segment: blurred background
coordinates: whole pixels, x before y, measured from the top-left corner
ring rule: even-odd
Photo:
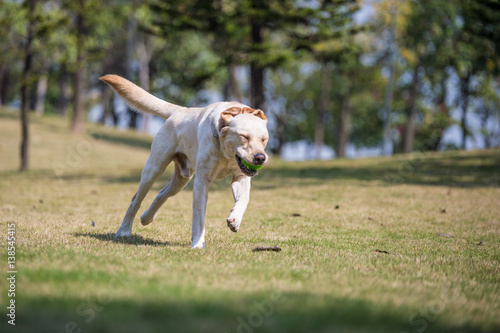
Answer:
[[[337,157],[359,157],[457,149],[479,149],[500,146],[500,56],[500,3],[496,0],[337,0],[325,1],[287,0],[149,0],[145,1],[101,0],[3,0],[0,9],[0,99],[2,106],[13,112],[20,112],[24,138],[21,151],[29,146],[29,117],[51,114],[66,118],[72,131],[82,133],[88,123],[155,134],[164,120],[135,113],[98,78],[110,73],[124,76],[160,98],[184,106],[201,106],[221,100],[235,100],[266,111],[272,136],[270,152],[287,160],[326,159]]]

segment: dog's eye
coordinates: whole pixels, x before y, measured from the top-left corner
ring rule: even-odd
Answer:
[[[267,142],[269,138],[263,138],[262,141],[264,143],[266,143]]]
[[[245,141],[250,141],[250,138],[248,136],[244,135],[240,135],[241,138]]]

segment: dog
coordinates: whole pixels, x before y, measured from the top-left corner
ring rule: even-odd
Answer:
[[[254,109],[237,102],[218,102],[202,108],[188,108],[169,103],[156,97],[129,81],[117,75],[105,75],[99,79],[106,83],[134,109],[156,115],[166,120],[152,142],[150,154],[142,172],[139,187],[130,204],[123,220],[116,234],[117,238],[131,236],[133,221],[143,200],[155,182],[172,161],[175,165],[174,173],[168,185],[164,187],[141,217],[141,224],[147,225],[153,222],[159,209],[168,199],[181,191],[194,175],[192,228],[191,249],[205,248],[205,217],[209,185],[214,181],[232,175],[231,186],[235,202],[226,221],[231,231],[235,232],[239,230],[250,197],[251,178],[257,174],[257,169],[268,161],[268,156],[265,151],[269,138],[267,127],[267,119],[263,111]]]

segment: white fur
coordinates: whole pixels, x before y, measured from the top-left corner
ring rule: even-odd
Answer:
[[[192,248],[205,248],[205,216],[209,185],[214,181],[232,175],[232,188],[235,204],[226,221],[230,229],[235,232],[239,230],[243,216],[249,202],[251,177],[238,166],[236,155],[253,165],[257,154],[266,156],[262,164],[268,160],[265,150],[268,138],[267,121],[262,111],[252,109],[245,105],[235,102],[221,102],[212,104],[204,108],[186,108],[169,103],[157,98],[130,82],[116,75],[107,75],[100,79],[109,84],[128,104],[138,110],[155,114],[167,120],[153,140],[150,155],[142,172],[139,187],[131,202],[121,225],[116,234],[119,237],[131,235],[133,221],[144,198],[155,181],[164,171],[167,165],[173,161],[175,165],[175,171],[169,184],[161,190],[151,205],[141,217],[142,224],[147,225],[153,221],[159,209],[167,199],[182,190],[194,175],[192,233]]]

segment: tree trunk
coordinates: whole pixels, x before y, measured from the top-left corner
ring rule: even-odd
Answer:
[[[67,87],[67,78],[68,78],[66,70],[64,64],[61,67],[58,80],[59,94],[59,96],[57,104],[58,114],[62,116],[66,115],[67,99],[66,95]]]
[[[275,137],[277,141],[277,145],[272,150],[273,154],[281,155],[283,146],[285,142],[285,120],[283,116],[281,115],[276,115],[276,120]]]
[[[73,117],[71,127],[72,132],[80,133],[84,131],[84,104],[85,82],[86,52],[84,42],[85,37],[84,14],[82,13],[81,8],[77,14],[76,22],[77,36],[77,66],[74,78],[74,94]]]
[[[231,63],[228,67],[228,80],[224,88],[224,100],[227,101],[231,101],[235,100],[241,102],[243,98],[242,93],[237,80],[236,77],[236,65],[232,64]]]
[[[126,55],[127,59],[126,72],[126,78],[131,81],[134,81],[134,70],[133,66],[134,60],[134,51],[136,47],[136,40],[137,20],[135,16],[136,1],[132,1],[132,14],[128,21],[127,30],[127,38]],[[138,113],[134,110],[129,107],[128,109],[129,119],[129,125],[128,123],[130,129],[136,129],[137,125],[137,117]]]
[[[337,131],[337,145],[336,149],[337,157],[345,157],[346,153],[346,147],[348,143],[349,139],[350,130],[351,114],[350,96],[349,93],[343,98],[341,109]]]
[[[137,46],[137,52],[140,65],[139,78],[140,86],[147,91],[151,90],[150,89],[150,72],[149,68],[150,62],[152,55],[152,48],[147,46],[151,45],[150,44],[150,36],[142,33],[139,36]],[[147,113],[143,113],[142,116],[143,122],[142,127],[142,131],[148,133],[150,125],[153,118],[153,115]]]
[[[413,151],[415,131],[416,104],[418,94],[419,80],[419,70],[421,66],[417,65],[414,70],[410,91],[407,112],[407,120],[405,126],[403,140],[403,153],[408,154]]]
[[[0,64],[0,105],[6,105],[7,101],[8,83],[8,66],[7,62],[4,62]]]
[[[131,108],[127,106],[127,108],[129,115],[129,124],[128,122],[129,129],[136,129],[137,121],[137,117],[138,113]]]
[[[112,98],[112,91],[110,87],[106,84],[107,85],[102,85],[101,96],[101,101],[103,109],[103,112],[100,121],[100,123],[104,125],[107,118],[111,113],[111,109],[112,105],[111,106],[112,101],[111,96]]]
[[[440,117],[444,115],[448,116],[448,108],[446,104],[446,83],[447,77],[443,76],[439,83],[440,88],[438,93],[434,102],[434,107]],[[432,132],[431,136],[428,141],[424,142],[424,149],[429,150],[438,151],[439,145],[442,140],[442,136],[447,126],[439,124],[439,127],[435,127]]]
[[[330,94],[332,78],[332,70],[331,65],[323,62],[322,64],[321,83],[321,88],[319,100],[318,107],[316,111],[316,116],[314,138],[314,153],[315,159],[320,159],[321,155],[321,150],[324,144],[325,130],[325,116],[329,108],[330,102]]]
[[[395,77],[395,67],[396,41],[395,37],[396,33],[396,10],[394,7],[391,11],[391,26],[389,31],[388,52],[388,57],[389,75],[385,93],[384,107],[383,131],[382,154],[383,155],[387,156],[392,154],[392,142],[390,136],[391,133],[390,118],[392,111],[393,94]]]
[[[488,121],[489,117],[493,114],[488,107],[484,107],[485,109],[482,113],[480,117],[481,121],[481,131],[483,135],[486,150],[492,147],[490,134],[488,132]]]
[[[467,121],[466,117],[467,117],[468,106],[469,102],[470,88],[469,89],[471,75],[469,71],[468,71],[466,75],[466,77],[461,80],[461,90],[462,117],[461,121],[462,135],[462,149],[466,149],[467,126]]]
[[[39,79],[37,85],[37,93],[36,98],[35,113],[39,115],[45,114],[44,113],[44,109],[46,94],[48,86],[48,74],[43,74]]]
[[[251,107],[264,110],[265,109],[264,86],[264,68],[259,65],[256,60],[252,60],[250,64],[250,74],[251,78],[250,97]],[[262,44],[263,40],[262,35],[262,29],[260,24],[254,22],[252,25],[252,41],[254,48],[258,47]]]
[[[29,121],[28,117],[30,98],[29,94],[31,69],[32,65],[32,54],[33,56],[32,44],[34,36],[34,26],[35,14],[36,0],[31,0],[29,3],[29,18],[27,36],[25,48],[25,54],[24,67],[22,75],[21,84],[21,123],[22,139],[20,149],[20,171],[24,171],[28,169],[29,163]]]

